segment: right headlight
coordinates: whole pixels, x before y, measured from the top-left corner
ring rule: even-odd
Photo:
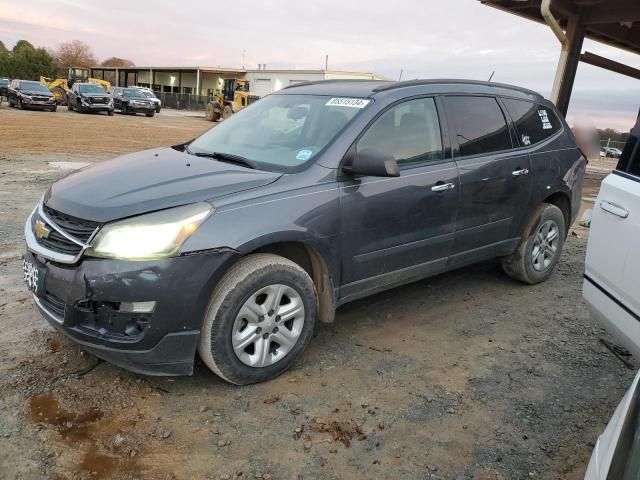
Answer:
[[[86,252],[88,256],[134,260],[146,260],[170,257],[178,252],[182,245],[197,229],[204,220],[215,210],[210,204],[204,202],[169,209],[142,215],[107,224],[101,229],[92,241]]]

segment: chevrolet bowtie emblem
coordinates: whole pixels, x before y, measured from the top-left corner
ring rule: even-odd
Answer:
[[[35,233],[38,238],[47,238],[49,235],[51,231],[50,229],[46,227],[45,223],[39,220],[35,221],[35,225],[34,229]]]

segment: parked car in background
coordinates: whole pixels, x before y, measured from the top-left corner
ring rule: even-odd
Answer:
[[[0,97],[8,97],[8,89],[10,82],[9,78],[4,77],[0,77]]]
[[[55,98],[46,86],[36,81],[15,79],[10,82],[8,89],[8,102],[10,107],[16,106],[20,109],[28,108],[31,109],[43,109],[55,112],[57,108]]]
[[[640,237],[640,116],[622,152],[617,167],[602,183],[593,212],[586,256],[583,295],[592,314],[615,338],[631,352],[636,359],[640,359],[640,251],[638,247]],[[640,479],[640,377],[639,373],[597,442],[587,471],[586,480],[627,480]]]
[[[493,83],[469,81],[427,80],[403,82],[359,81],[328,81],[289,86],[254,103],[189,143],[132,154],[75,172],[52,185],[26,221],[25,281],[41,313],[55,327],[96,355],[130,370],[157,375],[192,374],[195,350],[211,370],[230,383],[247,384],[272,379],[290,368],[311,340],[316,321],[332,322],[336,306],[389,288],[498,256],[507,275],[530,285],[547,280],[558,263],[568,229],[579,211],[585,160],[570,129],[554,105],[533,91]]]
[[[76,82],[67,92],[67,106],[70,111],[75,110],[82,113],[95,112],[104,112],[111,116],[114,114],[114,106],[112,97],[102,86],[91,83],[80,83]]]
[[[152,90],[146,87],[136,86],[135,87],[131,87],[131,88],[135,88],[140,90],[146,97],[154,103],[156,113],[159,113],[161,110],[162,103],[161,101],[155,94]]]
[[[622,151],[616,148],[612,147],[603,147],[600,152],[600,156],[604,157],[613,158],[620,158]]]
[[[125,114],[134,113],[132,114],[142,113],[149,117],[153,117],[155,114],[155,104],[143,94],[139,89],[126,87],[110,87],[109,92],[113,98],[114,108]]]

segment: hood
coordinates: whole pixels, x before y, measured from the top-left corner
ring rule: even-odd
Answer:
[[[51,97],[54,95],[49,91],[33,91],[25,89],[24,89],[19,92],[24,95],[33,96]]]
[[[102,223],[139,214],[201,201],[212,201],[222,196],[270,184],[278,179],[283,174],[250,169],[208,158],[198,157],[169,148],[162,148],[126,155],[81,169],[53,184],[44,196],[45,204],[51,208],[75,217]]]

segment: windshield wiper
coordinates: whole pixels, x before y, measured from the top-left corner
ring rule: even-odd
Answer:
[[[253,169],[257,169],[256,165],[250,160],[244,157],[232,154],[220,152],[193,152],[187,148],[186,149],[187,153],[189,153],[199,157],[203,157],[216,159],[224,162],[231,163],[247,167]]]

